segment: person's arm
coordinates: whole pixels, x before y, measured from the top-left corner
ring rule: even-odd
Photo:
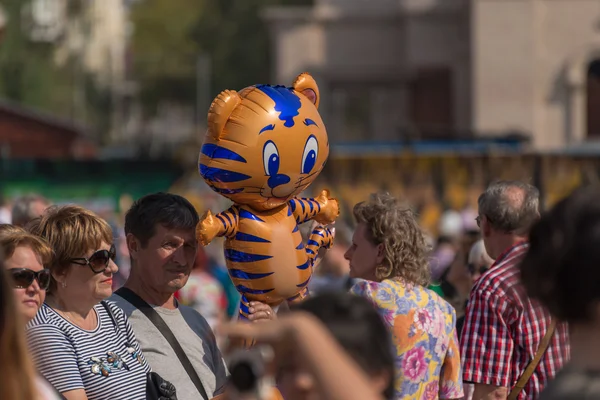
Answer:
[[[77,390],[68,391],[68,392],[61,393],[63,397],[67,400],[88,400],[85,390],[81,389],[77,389]]]
[[[440,374],[440,399],[462,399],[464,395],[460,354],[460,350],[457,337],[456,327],[453,323],[453,328],[450,334],[450,339],[441,369]],[[456,321],[456,317],[453,311],[453,320]]]
[[[87,400],[85,389],[77,363],[77,356],[74,348],[70,340],[57,327],[50,325],[39,325],[29,329],[27,334],[29,349],[38,371],[45,377],[52,386],[68,400]]]
[[[255,338],[258,342],[271,344],[274,348],[277,360],[294,358],[306,372],[307,371],[314,377],[318,391],[323,398],[334,400],[359,400],[370,399],[375,400],[382,399],[381,395],[375,391],[367,377],[356,363],[341,347],[337,342],[315,317],[301,312],[294,312],[276,321],[267,322],[260,324],[233,324],[222,328],[221,332],[232,338]]]
[[[507,399],[508,395],[508,388],[504,387],[499,387],[494,385],[480,384],[474,384],[474,389],[472,399],[475,400],[483,399],[488,400],[503,400]]]
[[[499,296],[489,293],[489,288],[477,286],[473,291],[467,308],[461,341],[461,352],[463,371],[463,381],[474,384],[473,400],[488,399],[505,400],[508,394],[508,389],[511,385],[511,368],[514,346],[506,316],[510,313],[509,304]]]

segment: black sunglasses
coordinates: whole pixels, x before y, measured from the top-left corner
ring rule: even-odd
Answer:
[[[107,267],[110,261],[111,260],[115,261],[116,255],[116,250],[114,245],[111,245],[110,250],[98,250],[91,255],[89,259],[84,257],[80,258],[75,258],[68,260],[71,262],[78,265],[85,266],[89,266],[92,271],[97,274],[103,272]]]
[[[13,281],[13,287],[23,289],[27,288],[33,284],[34,279],[37,280],[39,286],[41,290],[47,290],[50,284],[51,278],[50,269],[43,269],[37,272],[26,268],[13,268],[8,270],[9,271]]]

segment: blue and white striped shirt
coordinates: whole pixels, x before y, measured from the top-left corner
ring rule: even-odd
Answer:
[[[142,354],[129,322],[123,311],[112,302],[104,302],[112,312],[112,317],[103,305],[99,304],[94,307],[99,320],[98,326],[92,331],[81,329],[65,319],[49,306],[43,303],[37,315],[27,326],[27,334],[29,347],[39,372],[61,393],[79,389],[84,389],[89,400],[146,400],[146,376],[150,368]]]

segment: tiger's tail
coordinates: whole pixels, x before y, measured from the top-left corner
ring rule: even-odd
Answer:
[[[332,247],[333,243],[333,233],[328,227],[319,226],[314,229],[310,236],[307,244],[305,248],[311,266],[314,264],[320,248],[328,249]]]

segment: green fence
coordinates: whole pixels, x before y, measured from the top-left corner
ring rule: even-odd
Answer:
[[[102,201],[118,210],[120,197],[125,193],[135,199],[149,193],[160,191],[167,191],[171,186],[183,173],[179,166],[170,161],[112,161],[108,162],[98,161],[87,162],[71,161],[4,161],[0,162],[0,191],[5,197],[10,198],[33,192],[41,194],[56,202],[73,201]]]

